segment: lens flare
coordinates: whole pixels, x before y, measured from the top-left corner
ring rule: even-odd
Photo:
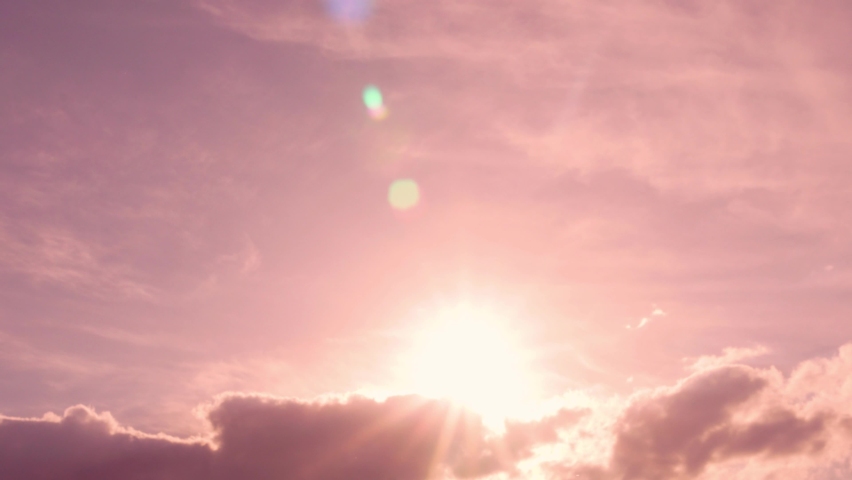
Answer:
[[[408,179],[398,179],[391,184],[389,189],[388,196],[389,203],[394,209],[402,211],[408,210],[414,207],[419,203],[420,197],[420,192],[418,184],[414,180]]]
[[[371,110],[381,108],[383,105],[383,97],[381,92],[376,86],[372,85],[368,85],[363,92],[363,101],[367,108]]]
[[[375,110],[384,106],[384,100],[382,97],[382,92],[377,86],[373,85],[367,85],[364,89],[363,97],[364,99],[364,104],[371,110]]]
[[[370,109],[368,110],[370,117],[376,120],[382,120],[387,117],[387,109],[383,106],[375,109]]]
[[[325,5],[327,13],[335,20],[342,23],[361,23],[367,20],[372,12],[372,0],[325,0]]]
[[[387,116],[387,110],[384,104],[381,91],[375,85],[368,85],[364,90],[362,95],[365,106],[366,106],[371,117],[376,120],[381,120]]]

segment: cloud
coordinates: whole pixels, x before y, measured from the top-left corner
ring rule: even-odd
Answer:
[[[775,369],[759,369],[746,366],[707,362],[701,370],[671,387],[643,390],[626,400],[620,410],[602,430],[608,432],[601,435],[582,425],[573,436],[563,441],[587,442],[580,433],[597,438],[610,447],[606,461],[595,463],[568,457],[549,466],[549,470],[563,476],[600,480],[766,478],[783,473],[783,478],[804,479],[818,474],[830,479],[849,468],[841,466],[849,461],[850,430],[848,381],[840,378],[850,367],[850,345],[841,349],[840,355],[827,359],[815,359],[804,362],[786,379]],[[728,358],[744,352],[731,348]]]
[[[669,387],[642,390],[625,399],[612,398],[590,403],[586,409],[564,408],[549,416],[529,421],[508,421],[500,434],[486,428],[478,416],[448,402],[409,395],[377,400],[360,396],[334,397],[308,401],[251,394],[225,394],[202,408],[212,430],[208,436],[183,439],[162,435],[149,435],[120,425],[111,415],[80,406],[69,408],[62,417],[49,414],[39,419],[3,418],[0,422],[0,477],[6,479],[212,479],[318,479],[373,478],[377,479],[476,478],[501,473],[520,477],[539,474],[600,480],[762,478],[782,468],[790,479],[803,479],[829,465],[838,466],[848,462],[852,425],[847,373],[852,366],[852,346],[846,346],[837,357],[805,361],[786,380],[778,370],[735,365],[714,366],[698,372]]]
[[[710,374],[689,380],[673,392],[631,405],[616,425],[616,438],[611,467],[617,478],[632,479],[654,478],[659,479],[697,476],[709,462],[746,454],[787,454],[805,451],[814,452],[821,448],[820,437],[828,424],[825,415],[803,420],[786,409],[769,413],[756,420],[739,424],[733,421],[733,412],[765,387],[766,380],[745,369],[733,367],[715,370]]]
[[[426,401],[417,397],[392,397],[382,402],[356,397],[342,403],[302,403],[252,397],[230,397],[212,410],[209,417],[216,433],[218,468],[226,478],[320,478],[324,479],[379,478],[420,479],[457,461],[465,448],[475,448],[482,439],[484,431],[478,420],[444,402]]]
[[[735,363],[752,358],[762,356],[771,352],[766,346],[759,345],[751,348],[743,348],[729,347],[724,349],[722,356],[702,356],[696,359],[685,359],[689,362],[688,369],[695,371],[707,370],[721,366]]]
[[[0,215],[0,241],[5,247],[0,255],[0,269],[22,273],[38,284],[61,284],[78,291],[83,291],[106,298],[121,296],[131,298],[150,298],[153,294],[153,289],[133,278],[125,266],[109,264],[101,260],[106,254],[100,246],[87,244],[68,232],[54,231],[47,229],[27,233],[32,238],[27,238],[19,232],[15,234]]]
[[[181,441],[173,438],[147,435],[120,427],[109,414],[99,414],[84,406],[69,408],[61,419],[48,416],[44,419],[17,419],[3,418],[0,424],[0,477],[12,480],[19,479],[45,480],[52,479],[167,479],[176,478],[195,479],[208,478],[211,454],[210,449],[202,443]]]
[[[221,23],[262,41],[307,44],[337,58],[356,59],[372,69],[391,58],[402,71],[419,72],[423,61],[442,66],[440,75],[413,75],[393,85],[400,109],[418,120],[407,125],[417,142],[418,157],[406,159],[419,167],[459,171],[479,163],[512,179],[512,186],[486,185],[485,176],[472,173],[462,182],[470,197],[498,212],[500,229],[516,221],[519,250],[501,244],[500,258],[526,258],[529,271],[538,262],[554,266],[555,284],[581,276],[584,267],[603,277],[623,278],[626,270],[666,286],[666,291],[685,296],[692,287],[730,291],[731,282],[756,290],[794,281],[799,270],[823,257],[842,258],[845,247],[845,211],[836,206],[849,204],[850,195],[841,153],[849,150],[849,103],[835,100],[850,97],[848,70],[824,58],[828,45],[847,35],[833,23],[822,29],[814,18],[849,18],[836,1],[804,5],[786,1],[762,5],[758,16],[753,4],[727,1],[704,5],[656,1],[614,6],[608,2],[571,2],[540,0],[525,3],[457,1],[417,2],[402,0],[379,2],[374,16],[361,28],[343,28],[324,16],[320,6],[305,2],[206,0],[197,3]],[[464,225],[472,231],[486,231],[487,211]],[[848,277],[820,275],[815,281],[848,284]],[[430,209],[440,209],[436,184],[431,185]],[[509,190],[520,192],[514,202],[507,199]],[[564,241],[548,243],[556,231]],[[580,257],[594,258],[586,268]]]
[[[39,348],[22,339],[4,332],[0,330],[0,360],[6,368],[28,371],[39,370],[57,372],[63,380],[67,380],[71,377],[103,374],[116,370],[113,366],[91,361],[77,356],[64,354]]]
[[[465,144],[479,134],[498,144],[528,166],[530,158],[559,170],[593,172],[615,167],[630,171],[661,188],[707,193],[751,188],[784,190],[829,179],[840,160],[827,145],[848,151],[849,143],[842,134],[850,126],[848,110],[834,99],[850,95],[845,71],[836,59],[825,61],[825,44],[846,35],[833,23],[830,29],[818,28],[811,19],[822,15],[847,13],[830,1],[806,8],[790,1],[762,4],[761,15],[754,15],[754,6],[728,1],[686,8],[671,2],[643,2],[615,7],[607,2],[571,2],[539,0],[524,3],[457,1],[418,2],[407,0],[383,1],[365,28],[340,28],[309,2],[200,0],[197,5],[226,26],[263,41],[309,44],[341,57],[361,59],[434,60],[451,65],[487,69],[495,74],[490,84],[478,85],[475,96],[467,93],[459,80],[443,84],[440,78],[432,78],[429,86],[418,86],[408,95],[428,96],[431,85],[438,93],[429,99],[432,108],[458,113],[460,105],[473,112],[478,130],[462,139]],[[458,151],[463,146],[454,141],[451,149]]]
[[[560,431],[570,428],[588,413],[586,410],[562,408],[553,414],[534,421],[522,421],[506,420],[503,434],[487,441],[484,448],[477,452],[473,456],[469,455],[454,468],[453,472],[457,477],[464,478],[477,477],[503,471],[515,474],[519,474],[518,463],[535,455],[535,449],[543,445],[556,443],[561,440]]]
[[[654,317],[661,317],[666,316],[666,312],[659,308],[655,306],[653,310],[649,316],[643,317],[640,319],[639,323],[635,326],[629,324],[625,327],[628,329],[640,329],[646,326],[650,321]]]
[[[258,40],[310,44],[336,55],[360,58],[436,58],[457,60],[479,64],[497,64],[516,68],[526,66],[559,68],[555,59],[582,49],[586,37],[600,37],[599,26],[612,23],[613,11],[596,3],[576,3],[567,8],[554,2],[540,1],[522,7],[512,2],[493,2],[487,5],[476,2],[442,0],[426,3],[409,0],[397,0],[378,4],[364,28],[345,28],[333,22],[315,2],[303,1],[272,2],[261,0],[238,2],[230,0],[199,0],[195,4],[226,26]],[[522,49],[527,55],[514,55]],[[554,48],[554,43],[560,44],[564,49]]]
[[[573,413],[562,412],[540,422],[508,424],[505,440],[490,438],[479,417],[449,403],[415,396],[398,396],[379,401],[362,397],[306,402],[265,396],[228,394],[206,408],[213,433],[209,438],[179,439],[162,435],[149,435],[121,426],[107,413],[99,414],[84,406],[70,407],[61,418],[50,414],[41,419],[0,418],[0,477],[7,479],[174,479],[337,479],[360,478],[389,479],[420,479],[446,471],[470,478],[510,467],[511,462],[529,455],[529,448],[538,443],[557,440],[556,429],[576,418]],[[497,459],[499,447],[506,455]]]
[[[647,325],[649,321],[648,317],[643,317],[635,327],[631,325],[626,325],[626,329],[638,329],[642,328]]]
[[[145,478],[150,479],[325,479],[365,478],[386,479],[422,479],[434,474],[453,473],[459,477],[476,477],[513,468],[516,462],[530,456],[535,445],[558,441],[558,431],[577,421],[584,413],[565,409],[538,421],[508,422],[501,437],[488,431],[477,416],[450,403],[413,396],[394,396],[382,401],[356,396],[307,402],[259,395],[227,394],[204,408],[213,434],[184,440],[164,435],[149,435],[119,425],[109,413],[98,413],[82,405],[67,409],[62,417],[50,414],[38,419],[0,417],[0,478],[9,479]]]

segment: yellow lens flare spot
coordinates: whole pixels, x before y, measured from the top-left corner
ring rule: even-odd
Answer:
[[[479,413],[490,426],[499,428],[505,418],[525,416],[537,395],[525,352],[518,346],[507,330],[507,325],[500,321],[496,313],[466,305],[461,305],[441,312],[435,322],[416,335],[412,349],[405,354],[404,374],[414,391],[425,396],[449,399]]]
[[[403,211],[408,210],[416,206],[420,200],[420,190],[418,185],[413,179],[398,179],[391,184],[388,193],[388,199],[390,204],[394,209]]]

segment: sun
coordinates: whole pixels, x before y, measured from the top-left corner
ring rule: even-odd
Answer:
[[[432,397],[449,399],[479,413],[488,420],[500,420],[521,414],[535,396],[534,386],[528,367],[528,356],[517,342],[518,334],[513,335],[508,323],[493,311],[462,304],[441,311],[415,335],[411,349],[404,355],[405,375],[412,387],[417,393]]]

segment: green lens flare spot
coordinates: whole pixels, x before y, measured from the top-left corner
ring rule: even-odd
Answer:
[[[377,110],[382,109],[383,105],[383,99],[382,95],[380,91],[377,87],[372,85],[368,85],[363,92],[363,99],[364,103],[368,109],[373,110]]]

